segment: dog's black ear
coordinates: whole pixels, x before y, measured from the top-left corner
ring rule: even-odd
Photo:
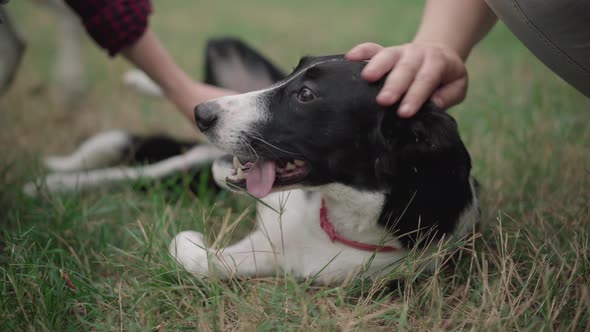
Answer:
[[[471,167],[471,161],[468,153],[460,137],[456,123],[451,116],[430,104],[426,104],[416,115],[408,119],[398,118],[396,110],[388,110],[383,118],[380,128],[382,146],[379,161],[376,165],[377,174],[387,177],[414,177],[418,175],[422,178],[433,176],[445,176],[456,175],[462,177],[468,177]]]
[[[287,76],[280,69],[267,59],[239,39],[231,38],[222,38],[209,40],[206,47],[205,60],[205,83],[221,87],[242,93],[261,89],[265,88],[282,79]]]

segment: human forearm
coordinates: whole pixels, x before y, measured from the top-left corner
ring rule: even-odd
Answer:
[[[413,42],[421,43],[438,44],[443,46],[452,48],[464,60],[466,59],[474,45],[484,36],[488,33],[498,19],[483,0],[427,0],[424,9],[421,23]]]
[[[189,120],[194,121],[193,109],[198,103],[232,93],[231,91],[196,82],[183,71],[176,63],[163,46],[155,34],[148,29],[135,43],[122,50],[122,54],[139,68],[143,70],[146,74],[160,86],[166,95],[181,111]]]
[[[149,0],[102,0],[86,1],[64,0],[80,18],[89,35],[95,40],[98,45],[107,50],[111,56],[121,53],[160,86],[166,95],[190,121],[194,122],[193,108],[198,103],[227,94],[232,92],[194,81],[177,65],[156,36],[149,28],[148,21],[152,8]]]

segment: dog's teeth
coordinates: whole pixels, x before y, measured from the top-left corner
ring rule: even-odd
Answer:
[[[236,157],[235,156],[233,160],[233,164],[234,168],[241,168],[243,169],[247,166],[242,165],[242,164],[238,158]]]
[[[237,169],[232,169],[231,171],[231,175],[234,176],[237,174]]]
[[[278,167],[276,169],[277,173],[282,173],[286,170],[284,168]]]
[[[298,166],[302,166],[306,163],[304,161],[295,159],[294,162],[295,165]]]
[[[285,168],[288,171],[294,170],[296,168],[295,164],[293,164],[290,162],[288,162]]]
[[[246,178],[246,174],[243,172],[241,168],[238,168],[237,171],[237,175],[235,176],[239,179],[244,179]]]

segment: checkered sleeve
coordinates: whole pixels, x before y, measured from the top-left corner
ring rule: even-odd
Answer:
[[[90,36],[95,40],[98,45],[107,50],[110,56],[114,56],[122,49],[132,44],[143,35],[148,25],[148,17],[152,11],[152,7],[149,0],[65,0],[69,7],[80,17],[85,28]]]

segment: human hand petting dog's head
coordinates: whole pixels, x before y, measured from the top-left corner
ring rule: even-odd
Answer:
[[[397,46],[386,47],[373,43],[363,43],[351,49],[346,55],[347,60],[358,61],[368,60],[369,62],[362,72],[362,77],[371,82],[377,81],[381,79],[385,80],[383,87],[377,98],[377,102],[384,106],[390,106],[400,101],[398,113],[401,117],[412,117],[429,98],[440,108],[445,109],[455,105],[464,100],[467,91],[468,79],[466,68],[462,59],[457,52],[446,46],[433,43],[418,43],[414,42]]]

